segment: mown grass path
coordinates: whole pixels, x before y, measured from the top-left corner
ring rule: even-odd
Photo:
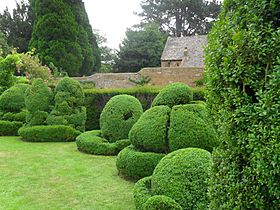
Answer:
[[[0,209],[3,210],[134,210],[132,190],[133,192],[134,183],[126,181],[118,177],[115,165],[115,157],[94,156],[83,154],[77,151],[75,143],[29,143],[20,141],[19,137],[0,137]]]

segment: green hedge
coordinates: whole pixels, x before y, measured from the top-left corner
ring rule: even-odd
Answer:
[[[99,130],[92,130],[94,131],[90,131],[83,133],[76,138],[76,143],[79,151],[90,154],[99,155],[117,155],[121,150],[130,145],[130,140],[126,139],[122,140],[119,140],[113,143],[109,143],[106,139],[101,137],[102,135],[101,131]]]
[[[85,94],[85,105],[87,109],[87,113],[86,130],[96,130],[100,129],[99,124],[99,118],[102,111],[107,102],[115,95],[126,94],[131,95],[135,97],[139,100],[142,105],[143,109],[146,110],[151,107],[152,102],[162,88],[158,87],[135,87],[137,88],[121,89],[88,89],[84,90]],[[193,88],[193,100],[197,100],[204,101],[204,95],[205,90],[203,87]]]
[[[22,137],[22,140],[32,142],[64,142],[75,141],[76,137],[81,133],[73,128],[69,126],[61,125],[44,125],[42,126],[23,127],[18,130],[19,135]]]
[[[169,197],[161,195],[155,195],[157,196],[150,197],[143,206],[143,210],[178,210],[183,210],[183,208],[173,199]]]
[[[123,94],[116,96],[112,97],[105,106],[100,116],[100,125],[102,132],[102,136],[106,139],[111,143],[121,139],[128,139],[128,134],[131,128],[137,121],[143,113],[143,109],[141,104],[138,99],[132,96]]]
[[[155,167],[158,163],[165,155],[165,154],[149,152],[143,152],[136,150],[134,146],[129,146],[125,148],[117,155],[116,165],[121,176],[135,180],[137,180],[146,176],[150,176],[152,174]]]
[[[0,123],[0,136],[14,136],[18,135],[18,129],[22,127],[23,125],[23,123],[22,122],[12,121],[14,122],[1,120]]]
[[[152,197],[151,190],[151,180],[152,176],[147,176],[149,177],[145,177],[136,182],[136,183],[134,186],[133,194],[134,198],[134,202],[136,209],[137,210],[142,210],[143,208],[144,203],[150,198]]]

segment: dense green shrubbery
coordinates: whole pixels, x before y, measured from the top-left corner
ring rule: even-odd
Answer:
[[[65,77],[59,82],[54,91],[55,95],[54,102],[55,100],[55,106],[46,120],[48,125],[68,125],[78,130],[83,131],[85,130],[86,113],[86,109],[83,105],[85,96],[82,88],[79,82],[71,78]]]
[[[146,111],[132,128],[129,134],[129,138],[134,146],[139,149],[143,151],[160,152],[168,152],[168,147],[166,144],[167,136],[167,130],[169,125],[169,121],[171,109],[167,106],[156,106]]]
[[[162,207],[158,209],[207,209],[210,201],[207,192],[209,184],[208,180],[210,177],[212,162],[211,154],[205,150],[197,148],[188,148],[184,149],[178,150],[169,154],[162,159],[156,167],[151,177],[147,177],[137,182],[134,189],[134,196],[136,207],[136,209],[149,209],[148,207],[156,209],[161,206]],[[162,195],[165,197],[152,197]]]
[[[211,197],[210,209],[280,209],[280,184],[279,180],[280,168],[280,137],[279,133],[280,123],[280,101],[280,58],[279,54],[280,48],[280,4],[278,0],[225,0],[219,19],[213,28],[209,38],[206,59],[207,96],[210,111],[219,129],[219,137],[222,142],[213,155],[214,162],[213,173],[210,191]]]
[[[141,104],[138,99],[132,96],[126,95],[119,95],[111,98],[105,106],[100,116],[100,125],[102,132],[102,136],[110,142],[114,142],[121,139],[128,139],[128,134],[131,128],[137,121],[143,113],[143,109]]]
[[[134,146],[130,146],[125,148],[118,154],[116,162],[116,165],[118,169],[120,175],[135,180],[151,175],[155,167],[158,163],[164,156],[164,154],[160,153],[146,152],[142,152],[139,150],[137,150]]]
[[[154,99],[162,88],[156,87],[136,87],[138,88],[122,89],[91,89],[85,90],[85,94],[86,98],[85,101],[85,105],[87,109],[87,113],[86,130],[100,129],[99,124],[99,118],[102,111],[107,102],[111,99],[110,98],[116,95],[125,94],[131,95],[137,98],[141,103],[144,110],[149,109]],[[193,100],[199,100],[204,101],[204,88],[192,88],[193,94]]]
[[[191,147],[201,148],[212,152],[213,148],[218,145],[218,141],[215,129],[210,125],[212,124],[207,123],[206,116],[206,109],[201,105],[196,105],[192,104],[190,105],[182,105],[174,106],[171,112],[170,120],[170,124],[168,133],[169,147],[169,151],[174,151],[182,148]]]
[[[98,130],[92,130],[94,131],[89,131],[82,134],[77,137],[76,142],[78,149],[82,152],[83,152],[96,155],[117,155],[121,150],[130,145],[130,140],[128,139],[119,140],[113,143],[109,143],[107,139],[100,137],[102,136],[102,132]]]
[[[175,105],[186,104],[190,103],[193,99],[193,93],[190,87],[182,83],[172,83],[161,90],[160,92],[153,101],[152,104],[152,106],[166,105],[170,107],[171,108]]]
[[[61,125],[44,125],[40,126],[23,127],[18,130],[19,134],[22,138],[22,140],[32,142],[64,142],[75,141],[76,137],[80,134],[80,132],[69,126]]]
[[[0,120],[0,136],[14,136],[18,135],[18,129],[22,127],[23,125],[23,123],[22,122],[14,121],[8,121]]]

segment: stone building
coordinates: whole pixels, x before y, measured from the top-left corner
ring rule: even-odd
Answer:
[[[204,55],[204,51],[203,53],[204,48],[207,44],[207,36],[205,35],[193,35],[195,36],[179,37],[169,37],[167,40],[161,59],[161,67],[204,67],[203,57]]]

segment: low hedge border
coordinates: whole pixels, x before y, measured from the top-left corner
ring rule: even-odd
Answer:
[[[131,95],[135,97],[140,101],[142,105],[144,110],[146,110],[151,107],[152,102],[162,88],[163,87],[155,87],[146,86],[142,87],[138,87],[126,89],[88,89],[84,90],[85,96],[85,105],[87,109],[87,113],[86,130],[96,130],[100,129],[99,124],[99,118],[101,113],[103,109],[106,104],[113,96],[123,94]],[[193,94],[193,100],[197,101],[205,101],[205,87],[198,87],[196,88],[192,88]]]
[[[134,180],[138,180],[144,177],[149,176],[152,174],[154,169],[159,162],[159,161],[166,155],[161,153],[145,152],[138,151],[135,147],[131,145],[125,148],[119,153],[117,157],[116,163],[117,169],[118,167],[119,174],[125,178],[128,178]]]
[[[18,131],[23,125],[23,123],[18,121],[11,121],[13,122],[9,121],[1,120],[0,123],[0,136],[14,136],[18,135]]]
[[[61,125],[44,125],[42,126],[38,126],[24,127],[20,128],[18,132],[19,134],[22,138],[22,140],[30,142],[66,142],[75,141],[76,137],[82,133],[69,126]]]
[[[119,140],[113,143],[109,143],[107,139],[101,138],[102,134],[100,130],[92,130],[94,131],[90,131],[83,133],[76,138],[76,143],[79,151],[90,154],[97,155],[107,155],[107,156],[111,155],[113,156],[118,154],[121,150],[131,144],[129,139]]]

